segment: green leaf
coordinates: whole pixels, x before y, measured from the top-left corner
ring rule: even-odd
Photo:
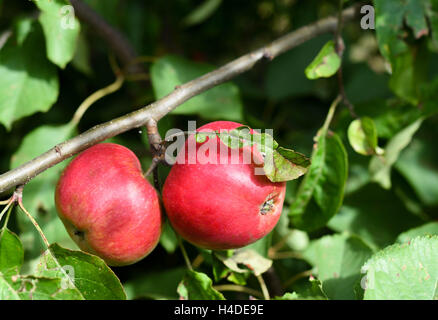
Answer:
[[[350,144],[354,150],[358,153],[363,155],[367,155],[378,154],[382,152],[380,148],[378,148],[377,144],[378,140],[377,131],[374,122],[370,117],[364,117],[359,119],[352,121],[348,129],[348,137]]]
[[[411,29],[415,38],[418,39],[429,34],[436,34],[438,29],[436,24],[431,24],[433,31],[429,30],[427,18],[434,18],[436,22],[436,8],[431,10],[433,1],[429,0],[418,1],[416,0],[407,0],[402,2],[397,0],[374,0],[376,17],[376,30],[379,47],[382,54],[391,64],[392,68],[392,76],[390,82],[391,89],[398,95],[416,106],[419,102],[419,86],[427,80],[428,67],[427,66],[427,60],[422,57],[417,47],[410,47],[407,42],[408,37],[405,26],[406,25]]]
[[[339,232],[347,231],[354,234],[358,235],[375,249],[381,248],[394,243],[398,235],[405,230],[416,227],[424,223],[421,219],[410,212],[408,210],[392,190],[388,191],[375,184],[367,184],[350,195],[345,198],[343,206],[338,213],[329,221],[328,226],[332,229]]]
[[[9,131],[13,122],[21,118],[37,112],[44,112],[50,109],[50,108],[57,99],[59,87],[56,69],[46,58],[44,52],[44,40],[40,28],[34,23],[30,32],[29,32],[22,45],[17,45],[12,41],[8,41],[0,52],[0,123],[4,124]]]
[[[52,244],[49,249],[52,254],[46,251],[41,258],[37,271],[38,276],[61,278],[65,282],[68,287],[78,291],[86,300],[126,300],[126,295],[120,281],[117,277],[101,258],[81,251],[74,251],[63,248],[56,244]],[[62,271],[60,267],[65,270]]]
[[[203,0],[205,1],[201,4],[187,16],[184,18],[183,23],[184,25],[189,26],[200,24],[206,20],[218,9],[222,2],[222,0]]]
[[[63,162],[45,171],[30,181],[25,187],[23,191],[23,203],[26,208],[36,219],[42,228],[46,236],[50,243],[57,242],[62,245],[71,248],[77,248],[76,244],[72,241],[61,221],[58,217],[54,201],[54,191],[60,175],[67,162]],[[71,137],[75,132],[75,128],[70,124],[56,126],[42,126],[38,127],[25,136],[19,148],[13,155],[11,159],[11,168],[15,168],[52,148],[59,143],[64,141]],[[44,250],[45,246],[42,242],[38,233],[25,215],[19,213],[18,220],[24,246],[32,258],[38,256]]]
[[[316,279],[310,279],[309,282],[309,286],[305,289],[307,290],[302,290],[299,292],[285,293],[282,297],[278,297],[273,300],[328,300],[327,296],[326,295],[323,290],[321,281],[320,281]]]
[[[15,268],[17,272],[23,263],[24,259],[24,251],[20,240],[16,234],[5,228],[0,229],[0,272],[5,272],[6,270]]]
[[[364,300],[378,300],[382,299],[387,300],[434,300],[438,299],[438,292],[437,288],[438,278],[438,236],[431,237],[418,237],[407,243],[393,245],[377,253],[363,266],[362,270],[366,273]]]
[[[410,241],[415,238],[421,236],[427,236],[427,235],[431,236],[436,235],[438,236],[438,222],[432,222],[425,224],[416,228],[413,228],[400,234],[397,239],[397,242],[401,243],[405,243]]]
[[[309,80],[303,71],[304,66],[309,65],[315,53],[319,51],[322,46],[334,36],[331,35],[322,35],[305,42],[299,46],[277,57],[266,66],[267,68],[263,90],[258,89],[255,93],[262,96],[265,91],[268,100],[279,101],[292,97],[311,95],[327,98],[326,79],[322,78],[316,81]]]
[[[394,167],[401,173],[414,189],[416,194],[421,201],[428,206],[433,206],[438,204],[438,184],[436,183],[438,180],[438,154],[435,147],[435,141],[425,142],[424,140],[414,139],[408,147],[402,151]]]
[[[39,277],[32,275],[21,275],[19,272],[23,263],[24,252],[22,245],[18,237],[6,228],[2,228],[0,232],[0,300],[36,300],[83,299],[82,295],[77,291],[66,286],[62,279],[57,277]]]
[[[246,273],[250,270],[256,276],[260,275],[268,270],[272,265],[272,260],[266,258],[259,254],[255,251],[251,249],[238,249],[230,256],[226,256],[216,251],[215,256],[220,260],[231,270],[238,273]],[[239,267],[240,264],[246,267],[246,268]]]
[[[239,90],[237,86],[229,82],[220,85],[192,98],[171,112],[177,114],[190,114],[188,115],[198,114],[206,119],[218,119],[238,121],[242,119],[242,105],[239,94]],[[162,57],[151,66],[151,79],[156,98],[159,99],[174,91],[175,87],[214,70],[212,66],[193,62],[177,56],[169,56]]]
[[[373,253],[371,248],[358,237],[346,234],[337,234],[339,235],[328,236],[312,241],[308,248],[303,253],[303,257],[316,268],[319,280],[321,280],[323,290],[330,299],[355,299],[354,287],[356,283],[360,278],[360,271],[363,264]]]
[[[429,33],[426,16],[433,13],[427,10],[431,1],[427,0],[426,1],[408,0],[403,2],[396,0],[374,0],[376,19],[376,29],[377,37],[381,53],[388,61],[392,62],[395,57],[407,51],[407,44],[403,41],[404,37],[404,20],[408,25],[412,29],[416,38],[419,38]]]
[[[263,170],[265,175],[273,182],[282,182],[296,179],[305,174],[310,164],[310,160],[304,155],[293,150],[284,148],[279,146],[272,136],[266,133],[249,133],[249,128],[245,127],[241,127],[229,131],[223,130],[217,134],[222,143],[233,149],[238,148],[242,148],[246,146],[255,146],[260,153],[264,156]],[[196,134],[196,142],[201,143],[206,141],[207,137],[212,137],[216,133],[207,132],[201,132]]]
[[[65,68],[66,64],[72,60],[75,52],[77,39],[80,31],[80,25],[74,14],[74,10],[69,1],[65,0],[54,0],[50,1],[44,0],[35,1],[35,5],[42,11],[39,17],[39,21],[43,29],[46,41],[46,51],[48,59],[61,68]]]
[[[163,247],[168,253],[171,253],[176,252],[175,251],[178,246],[178,241],[177,237],[168,220],[165,221],[162,232],[160,238],[160,243]]]
[[[205,273],[198,272],[191,270],[187,270],[183,279],[178,286],[177,290],[180,296],[180,299],[189,300],[225,300],[224,296],[220,292],[216,290],[212,287],[212,281]]]
[[[184,267],[173,268],[160,271],[149,272],[144,274],[135,273],[133,278],[124,283],[124,287],[129,299],[141,298],[164,299],[171,299],[175,300],[179,298],[176,291],[178,285],[186,270]]]
[[[341,59],[336,52],[334,41],[330,40],[323,47],[315,58],[305,70],[306,77],[312,80],[319,78],[326,78],[330,77],[335,74],[338,70],[341,64]]]
[[[316,138],[316,145],[313,151],[311,159],[312,163],[299,188],[295,199],[290,208],[289,215],[292,225],[296,228],[308,231],[315,230],[324,226],[338,211],[342,203],[345,185],[348,173],[348,161],[346,151],[339,137],[334,133],[326,134],[322,130]]]
[[[397,160],[401,151],[408,146],[412,139],[414,135],[420,127],[423,121],[423,117],[419,119],[401,131],[392,138],[387,144],[385,148],[383,156],[375,156],[371,159],[370,163],[369,168],[371,175],[371,179],[376,182],[380,184],[383,188],[387,189],[391,188],[391,181],[390,177],[391,169],[393,165]]]
[[[74,67],[81,72],[89,76],[93,74],[92,65],[91,67],[90,58],[90,51],[88,43],[84,33],[82,32],[81,32],[78,37],[77,44],[77,48],[76,48],[74,56],[71,62]]]

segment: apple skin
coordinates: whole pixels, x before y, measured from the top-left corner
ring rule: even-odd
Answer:
[[[143,176],[139,160],[132,151],[123,146],[111,143],[102,143],[91,147],[80,154],[69,164],[63,172],[58,182],[55,193],[55,201],[58,213],[69,234],[82,250],[99,256],[111,266],[120,266],[132,264],[147,256],[156,246],[160,237],[162,225],[162,216],[159,199],[156,191]]]
[[[218,137],[213,138],[218,149],[217,154],[218,162],[214,164],[201,164],[196,157],[196,164],[181,163],[182,157],[188,158],[188,144],[190,139],[194,139],[193,135],[187,139],[185,146],[186,150],[185,155],[181,151],[165,182],[163,189],[163,201],[169,221],[174,229],[185,239],[195,245],[207,249],[220,250],[240,248],[254,242],[268,234],[276,225],[281,215],[287,183],[273,183],[264,175],[254,175],[254,169],[263,165],[254,163],[244,164],[242,160],[243,149],[239,149],[239,164],[224,164],[219,162],[221,141]],[[216,121],[201,127],[196,131],[204,131],[226,129],[231,130],[243,125],[228,121]],[[262,157],[252,146],[254,156]],[[203,143],[196,143],[197,153]],[[260,211],[263,206],[269,210]]]

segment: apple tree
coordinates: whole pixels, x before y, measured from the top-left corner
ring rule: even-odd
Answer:
[[[0,0],[0,300],[115,300],[138,299],[224,300],[251,299],[269,300],[438,299],[438,153],[435,140],[438,133],[438,2],[434,0],[375,0],[366,2],[351,0],[304,1],[284,0],[227,1],[215,0],[151,1],[43,0],[22,1]],[[225,163],[211,163],[222,158],[225,149]],[[234,154],[239,163],[228,162]],[[192,163],[190,149],[197,153]]]

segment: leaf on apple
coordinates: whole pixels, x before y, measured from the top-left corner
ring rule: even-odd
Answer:
[[[256,146],[257,150],[263,155],[264,159],[263,169],[267,178],[273,182],[283,182],[296,179],[305,174],[311,163],[309,158],[302,154],[291,149],[287,149],[282,147],[274,140],[272,136],[267,133],[250,133],[250,127],[243,126],[229,131],[213,132],[197,132],[194,137],[198,143],[203,143],[209,138],[217,136],[224,144],[233,149],[238,148],[242,148],[248,146]]]

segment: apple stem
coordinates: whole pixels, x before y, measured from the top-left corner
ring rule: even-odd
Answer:
[[[179,246],[180,248],[185,261],[186,265],[189,270],[193,271],[193,268],[190,262],[189,258],[182,241],[181,237],[178,235],[177,235]]]
[[[50,245],[42,230],[36,221],[33,217],[25,208],[22,202],[22,198],[19,198],[18,203],[20,208],[27,216],[31,221],[34,226],[37,230],[43,240],[48,249]]]
[[[270,300],[270,297],[269,292],[267,288],[266,284],[262,276],[263,275],[256,275],[256,277],[259,282],[263,295],[265,300]]]
[[[1,221],[3,216],[10,207],[12,209],[11,205],[12,205],[14,201],[12,197],[11,199],[9,199],[4,209],[1,211],[0,216],[0,221]],[[4,227],[6,226],[8,221],[10,210],[9,210]]]
[[[225,285],[221,285],[213,286],[214,289],[218,291],[231,291],[245,293],[258,298],[264,298],[264,295],[260,292],[254,289],[243,286],[232,284],[223,284]]]

